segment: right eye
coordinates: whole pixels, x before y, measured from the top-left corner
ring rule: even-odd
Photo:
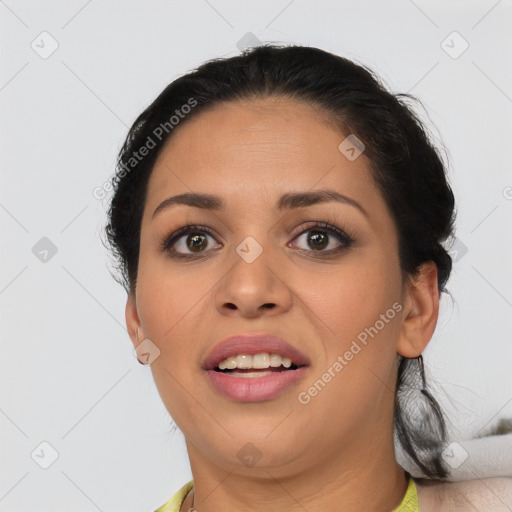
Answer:
[[[209,239],[215,240],[213,233],[210,229],[204,226],[192,225],[188,225],[180,228],[164,237],[161,243],[162,252],[168,252],[171,257],[178,258],[184,258],[188,259],[197,257],[196,255],[200,256],[204,253],[210,251],[205,251],[209,244]]]

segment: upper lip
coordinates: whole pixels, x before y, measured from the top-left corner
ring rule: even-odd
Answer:
[[[222,361],[231,356],[235,356],[239,354],[252,355],[263,353],[278,354],[283,357],[287,357],[297,366],[308,366],[310,363],[308,358],[296,348],[281,338],[270,334],[239,334],[227,338],[215,345],[206,358],[203,363],[203,368],[207,370],[213,370]]]

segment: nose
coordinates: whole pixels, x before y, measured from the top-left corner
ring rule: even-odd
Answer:
[[[249,263],[237,255],[233,265],[226,275],[221,281],[215,291],[215,304],[218,311],[223,315],[236,316],[250,318],[254,318],[264,315],[276,315],[283,314],[291,308],[292,302],[292,293],[285,281],[285,276],[276,269],[277,265],[272,263],[272,256],[269,250],[264,250],[256,260]]]

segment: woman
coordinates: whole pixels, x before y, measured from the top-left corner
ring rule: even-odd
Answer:
[[[461,494],[475,485],[442,483],[449,475],[445,461],[446,435],[444,420],[438,404],[427,390],[421,355],[433,335],[438,317],[439,299],[451,271],[451,258],[442,244],[453,232],[454,200],[441,159],[422,126],[400,95],[389,94],[368,69],[316,48],[262,46],[232,58],[213,60],[170,84],[134,123],[120,153],[106,232],[128,294],[126,313],[127,328],[141,362],[150,364],[160,396],[173,419],[185,435],[193,479],[157,511],[282,510],[332,511],[457,510]],[[396,462],[395,439],[422,474],[431,481],[414,479]],[[477,494],[489,506],[491,497],[508,482],[504,479],[488,479]]]

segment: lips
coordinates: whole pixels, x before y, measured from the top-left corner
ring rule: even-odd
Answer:
[[[226,398],[236,402],[259,402],[271,400],[278,397],[302,380],[307,372],[310,361],[304,354],[281,338],[267,334],[247,334],[230,337],[224,340],[214,347],[208,355],[202,365],[208,382],[217,393]],[[221,361],[233,356],[242,355],[253,356],[260,353],[277,354],[292,361],[291,368],[268,368],[264,370],[253,369],[249,370],[235,370],[231,373],[223,373],[217,367]]]
[[[284,340],[276,336],[268,334],[239,334],[225,339],[216,345],[208,355],[202,365],[205,370],[212,370],[217,367],[220,362],[229,357],[243,354],[252,356],[261,353],[278,354],[283,357],[288,357],[296,367],[309,366],[310,362],[306,355]]]

